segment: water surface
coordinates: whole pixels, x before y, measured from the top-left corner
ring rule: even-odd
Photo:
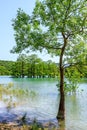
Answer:
[[[22,96],[21,95],[17,97],[12,97],[13,101],[18,103],[8,111],[7,107],[5,106],[7,105],[6,102],[8,102],[9,98],[5,103],[0,97],[0,121],[2,121],[2,118],[5,122],[8,118],[8,122],[12,120],[13,119],[15,120],[18,114],[21,117],[25,113],[27,113],[27,119],[32,119],[37,118],[37,120],[44,121],[49,120],[49,121],[51,120],[55,122],[56,122],[56,117],[58,109],[59,101],[59,94],[57,90],[56,83],[57,85],[57,80],[53,79],[30,79],[26,78],[22,79],[17,78],[13,78],[5,76],[1,76],[0,79],[0,84],[7,84],[10,82],[14,83],[14,87],[17,89],[19,88],[31,91],[31,94]],[[79,87],[80,91],[82,88],[84,91],[75,93],[77,94],[70,95],[70,94],[66,96],[66,100],[65,104],[66,110],[65,115],[66,113],[65,126],[65,130],[86,130],[87,128],[87,80],[85,80],[81,83],[80,83]],[[3,119],[3,117],[5,114],[5,118]]]

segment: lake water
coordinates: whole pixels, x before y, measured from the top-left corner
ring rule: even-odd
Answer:
[[[34,119],[35,118],[39,121],[45,122],[46,121],[52,121],[55,123],[57,123],[56,117],[58,109],[59,101],[59,94],[56,86],[57,82],[57,80],[55,79],[33,79],[23,78],[25,79],[19,78],[13,78],[5,76],[0,76],[0,84],[4,84],[13,83],[16,88],[16,90],[20,88],[22,91],[22,89],[28,91],[29,89],[30,93],[31,94],[26,95],[22,94],[24,95],[18,94],[21,96],[12,97],[12,95],[11,94],[10,103],[10,104],[13,106],[8,109],[7,105],[9,104],[9,97],[5,95],[3,95],[5,96],[0,98],[0,122],[9,122],[17,120],[18,118],[23,116],[26,112],[26,118],[30,121]],[[83,89],[83,91],[78,92],[75,94],[71,95],[67,95],[65,99],[66,99],[65,104],[66,111],[65,112],[66,116],[65,123],[65,128],[62,130],[86,130],[87,128],[87,80],[85,80],[79,85],[79,89]],[[16,105],[13,105],[15,103],[16,101]]]

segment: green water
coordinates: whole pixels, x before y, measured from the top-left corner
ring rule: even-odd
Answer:
[[[56,83],[57,85],[57,80],[53,79],[26,79],[28,78],[22,79],[16,78],[12,78],[5,76],[1,76],[0,79],[0,84],[7,84],[10,82],[12,82],[17,90],[19,88],[25,90],[29,90],[31,93],[28,95],[24,95],[18,94],[21,96],[16,97],[12,97],[13,101],[18,103],[15,106],[15,107],[10,108],[10,112],[8,116],[8,118],[12,114],[14,113],[15,115],[19,114],[20,116],[24,114],[25,113],[27,113],[27,118],[33,119],[36,118],[41,121],[42,120],[51,120],[55,122],[58,109],[59,101],[59,94],[57,90]],[[64,130],[86,130],[87,128],[87,80],[85,80],[79,85],[79,89],[83,89],[85,91],[79,92],[78,92],[75,94],[71,95],[67,95],[65,99],[66,99],[65,103],[66,111],[65,110],[66,117],[65,122],[65,126]],[[7,113],[8,112],[6,108],[6,102],[8,102],[8,101],[4,102],[2,98],[0,98],[0,112],[1,118],[0,116],[0,121],[2,121],[1,117]],[[7,99],[9,100],[9,98]]]

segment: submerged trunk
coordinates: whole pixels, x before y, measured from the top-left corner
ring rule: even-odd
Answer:
[[[64,69],[62,68],[60,68],[60,97],[59,108],[57,116],[57,119],[63,119],[61,120],[65,119],[65,102],[64,89]]]
[[[65,102],[64,89],[64,72],[63,59],[64,54],[67,43],[67,38],[66,38],[64,33],[62,33],[62,34],[64,41],[63,48],[62,46],[60,57],[59,67],[60,69],[60,87],[59,85],[60,89],[60,100],[59,107],[58,111],[57,118],[58,119],[64,120],[65,118]]]

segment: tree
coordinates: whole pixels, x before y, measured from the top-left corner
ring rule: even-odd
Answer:
[[[20,77],[24,78],[25,74],[25,70],[26,62],[26,55],[24,54],[20,54],[18,58],[17,57],[17,61],[20,67],[18,71],[20,70]]]
[[[50,60],[48,60],[47,63],[48,69],[46,70],[48,70],[47,74],[49,78],[56,78],[54,77],[58,76],[58,68],[56,64],[57,63],[55,63]]]
[[[35,78],[37,75],[37,66],[38,62],[42,61],[40,60],[42,59],[38,58],[36,54],[33,54],[27,57],[27,62],[29,66],[30,64],[30,67],[28,69],[28,77],[32,77]],[[31,76],[29,76],[29,75],[30,75]]]
[[[13,61],[8,61],[0,60],[0,75],[11,75],[12,74],[12,70],[14,63]]]
[[[66,71],[65,75],[67,81],[68,79],[68,81],[69,82],[65,81],[64,85],[65,83],[64,88],[66,94],[69,94],[67,93],[72,94],[76,92],[79,86],[80,79],[83,77],[81,73],[81,71],[79,71],[79,69],[81,69],[79,66],[75,65],[77,66],[73,66],[64,70]],[[79,68],[78,70],[78,68],[79,67]]]
[[[15,46],[12,51],[18,53],[23,51],[24,49],[25,51],[34,50],[32,51],[38,50],[42,51],[43,49],[47,50],[50,54],[59,56],[59,60],[60,80],[60,102],[57,117],[59,119],[64,119],[65,117],[65,107],[64,88],[64,84],[65,68],[69,67],[74,65],[83,63],[84,60],[85,62],[85,53],[86,53],[85,49],[87,48],[86,45],[87,24],[87,0],[40,0],[42,1],[37,0],[36,3],[35,7],[33,11],[32,16],[30,16],[20,9],[17,11],[17,15],[15,19],[13,21],[13,27],[15,31],[16,48]]]
[[[9,72],[4,66],[0,66],[0,75],[9,75]]]
[[[12,76],[17,78],[21,77],[21,68],[20,70],[21,67],[19,62],[17,61],[16,61],[13,66],[12,69],[12,73],[11,74]]]

